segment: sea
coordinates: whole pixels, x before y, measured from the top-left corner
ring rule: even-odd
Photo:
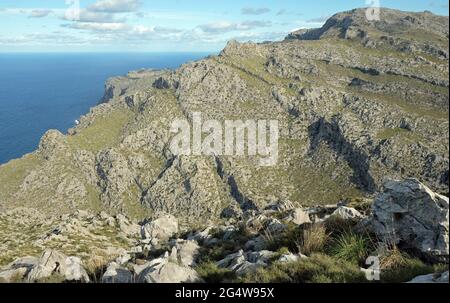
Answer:
[[[69,128],[74,126],[75,120],[88,112],[90,108],[96,105],[103,96],[105,80],[113,76],[124,75],[129,71],[145,68],[162,69],[174,69],[185,63],[207,57],[209,53],[36,53],[18,53],[12,54],[0,53],[0,164],[4,164],[13,159],[19,158],[37,148],[42,135],[49,129],[56,129],[65,134]]]

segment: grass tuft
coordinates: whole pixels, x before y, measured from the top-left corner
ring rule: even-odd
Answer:
[[[333,240],[329,250],[331,255],[339,259],[344,260],[350,262],[354,264],[360,264],[364,263],[366,259],[369,255],[371,251],[371,241],[367,236],[354,233],[355,232],[344,232]]]

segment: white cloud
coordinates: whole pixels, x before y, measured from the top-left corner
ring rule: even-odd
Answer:
[[[48,9],[33,9],[29,15],[29,18],[42,18],[47,16],[53,12],[52,10]]]
[[[260,15],[265,14],[271,12],[271,9],[263,7],[258,8],[250,7],[244,7],[246,8],[242,8],[241,13],[245,15]]]
[[[141,1],[137,0],[100,0],[88,7],[88,10],[94,12],[115,13],[137,12],[142,5]]]
[[[256,28],[265,27],[271,27],[272,25],[271,21],[247,21],[236,23],[232,22],[223,21],[221,22],[217,22],[198,26],[203,32],[213,34],[224,33],[234,31],[244,31],[251,30]]]
[[[88,22],[79,22],[81,23],[64,24],[63,27],[82,30],[99,31],[122,31],[126,30],[130,28],[127,24],[123,23],[108,23]]]
[[[91,11],[87,9],[81,9],[79,13],[78,21],[77,19],[76,22],[85,22],[106,23],[114,23],[125,22],[124,18],[117,19],[114,13],[97,12]],[[62,18],[69,21],[73,21],[72,17],[68,19],[65,15]]]

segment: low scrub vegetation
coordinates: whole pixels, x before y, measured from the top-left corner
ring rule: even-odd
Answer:
[[[323,254],[314,254],[306,259],[301,259],[297,262],[283,263],[276,262],[264,269],[259,269],[254,273],[246,275],[238,280],[241,282],[248,283],[332,283],[366,282],[365,277],[358,266],[351,263],[333,258]]]

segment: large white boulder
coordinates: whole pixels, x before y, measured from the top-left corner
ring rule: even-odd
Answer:
[[[149,239],[154,246],[160,241],[170,240],[168,239],[178,232],[178,221],[174,216],[170,215],[164,215],[155,220],[152,221],[142,226],[141,231],[142,237],[145,239]]]
[[[148,263],[147,267],[141,271],[138,278],[138,282],[143,283],[189,283],[202,282],[196,271],[190,267],[177,264],[171,261],[167,253],[164,257],[156,259]]]
[[[371,219],[371,225],[375,233],[382,239],[410,248],[416,249],[430,256],[441,256],[448,257],[449,253],[449,199],[432,191],[427,187],[415,179],[408,179],[404,181],[389,181],[384,184],[384,191],[375,200],[373,206],[373,216]]]
[[[46,249],[39,259],[38,263],[33,267],[28,275],[28,282],[34,282],[50,277],[54,274],[59,274],[67,281],[89,282],[89,277],[87,273],[83,267],[80,259],[76,257],[69,257],[55,250]]]

